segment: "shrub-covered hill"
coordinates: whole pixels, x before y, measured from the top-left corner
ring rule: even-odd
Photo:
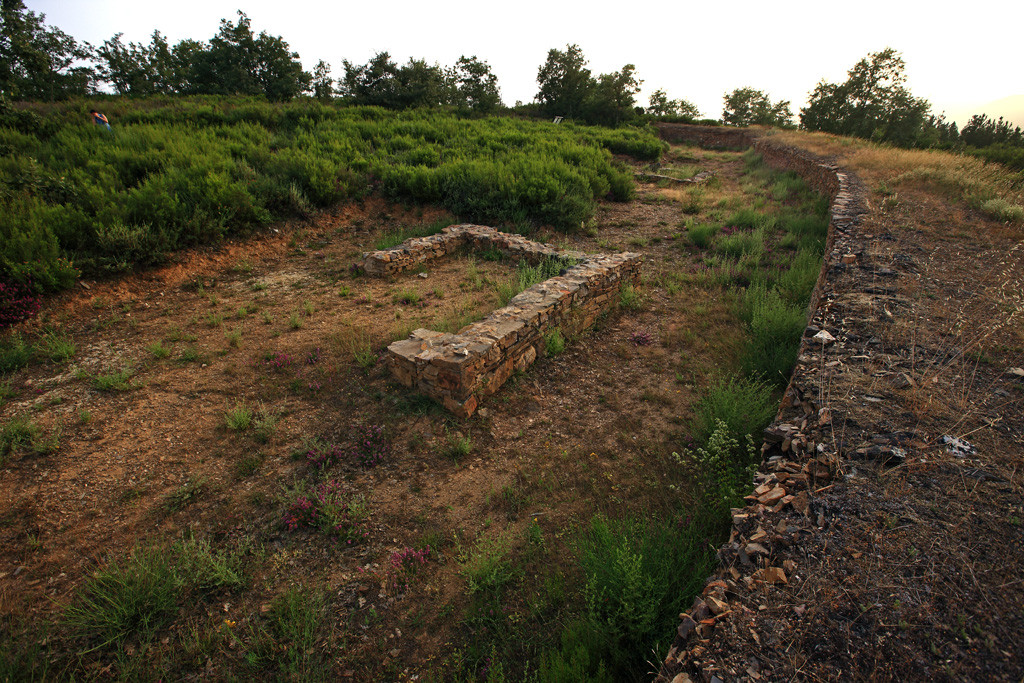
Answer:
[[[377,108],[332,106],[312,100],[275,104],[254,100],[206,97],[107,101],[102,106],[112,125],[111,131],[91,124],[88,101],[76,101],[0,111],[0,259],[4,275],[52,292],[71,285],[78,273],[103,274],[155,262],[172,250],[203,243],[375,191],[393,199],[442,205],[466,220],[523,227],[541,223],[566,231],[591,218],[598,198],[628,199],[633,193],[632,175],[614,163],[612,152],[653,161],[661,155],[662,145],[650,132],[634,129],[606,129],[504,118],[468,119],[437,111],[392,112]]]

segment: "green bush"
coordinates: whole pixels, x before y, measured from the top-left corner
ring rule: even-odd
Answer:
[[[0,424],[0,462],[1,464],[8,454],[20,447],[29,445],[36,441],[40,434],[40,428],[28,419],[23,417],[11,418]]]
[[[25,341],[21,334],[13,333],[0,340],[0,374],[12,372],[29,364],[36,352],[34,345]]]
[[[700,490],[703,497],[702,504],[717,512],[724,517],[729,508],[741,505],[745,493],[753,488],[753,476],[759,462],[759,452],[755,447],[751,433],[746,434],[742,443],[731,435],[732,430],[723,420],[718,420],[705,445],[694,450],[686,449],[682,455],[673,453],[679,462],[691,467],[700,482]]]
[[[565,348],[565,340],[560,329],[556,328],[544,334],[545,351],[547,356],[555,356],[561,354]]]
[[[117,136],[97,134],[81,116],[82,102],[46,104],[47,120],[62,122],[53,135],[34,135],[10,117],[0,117],[0,147],[11,150],[0,165],[0,271],[49,292],[71,286],[79,268],[90,274],[105,274],[161,261],[167,252],[240,234],[276,219],[299,215],[377,190],[393,199],[443,205],[464,220],[507,225],[547,224],[562,230],[576,230],[592,216],[597,198],[624,201],[635,191],[631,174],[612,159],[612,152],[651,160],[659,158],[663,145],[649,131],[549,125],[534,121],[494,117],[470,119],[438,111],[389,111],[298,100],[280,105],[243,98],[181,97],[144,100],[111,99],[104,109],[118,124]]]
[[[698,223],[690,226],[687,232],[687,236],[691,243],[698,247],[703,248],[709,247],[715,235],[717,235],[722,228],[716,223]]]
[[[579,561],[585,577],[586,610],[583,618],[571,624],[563,633],[560,649],[542,654],[541,681],[569,681],[573,672],[585,671],[586,676],[574,680],[640,680],[648,671],[648,660],[651,650],[660,651],[670,641],[679,612],[686,607],[703,584],[715,556],[707,538],[719,536],[725,527],[725,520],[711,518],[702,512],[689,519],[667,519],[658,517],[611,520],[599,515],[593,518],[589,528],[578,540]]]
[[[1017,222],[1024,221],[1024,206],[1016,204],[1012,204],[1001,198],[994,198],[981,203],[981,207],[984,212],[997,220],[1005,222]]]
[[[73,602],[64,613],[66,623],[76,635],[95,643],[97,649],[120,643],[134,634],[142,642],[148,641],[157,630],[171,622],[176,612],[184,580],[176,572],[172,555],[164,548],[154,547],[138,547],[125,559],[112,561],[88,579]]]
[[[114,646],[118,648],[131,637],[142,643],[149,642],[156,632],[173,621],[183,598],[190,594],[199,596],[216,590],[237,589],[245,585],[241,566],[244,550],[214,550],[208,542],[189,539],[168,546],[137,546],[125,558],[116,558],[90,576],[64,611],[63,619],[73,634],[88,641],[94,650]]]
[[[795,306],[806,307],[810,300],[810,296],[815,286],[822,267],[822,259],[820,254],[815,251],[801,248],[797,253],[788,269],[776,279],[776,289],[786,302]]]
[[[754,378],[762,378],[776,385],[785,385],[794,365],[801,336],[806,324],[806,318],[803,306],[787,303],[776,290],[760,285],[753,285],[745,292],[743,303],[744,317],[747,321],[747,336],[741,362],[742,368],[747,375]]]
[[[777,411],[777,403],[774,399],[771,386],[763,381],[738,377],[719,380],[710,386],[697,406],[694,419],[693,436],[698,444],[706,444],[719,424],[725,424],[730,438],[739,442],[744,441],[748,435],[759,437],[764,428],[771,422]]]

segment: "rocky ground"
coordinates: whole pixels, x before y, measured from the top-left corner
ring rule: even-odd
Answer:
[[[684,618],[659,680],[679,682],[706,680],[1021,680],[1024,664],[1019,644],[1024,633],[1024,527],[1024,369],[1024,245],[1022,227],[996,223],[934,187],[922,187],[876,159],[871,163],[827,137],[808,139],[793,135],[789,141],[825,154],[861,176],[864,214],[835,242],[819,309],[814,313],[779,420],[767,433],[766,457],[747,508],[734,510],[732,538],[719,552],[720,569]]]

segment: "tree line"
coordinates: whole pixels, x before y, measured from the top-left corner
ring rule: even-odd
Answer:
[[[271,101],[286,101],[301,96],[399,110],[421,107],[446,107],[485,115],[504,109],[497,78],[486,61],[464,55],[450,68],[413,58],[398,65],[388,52],[379,52],[363,65],[343,60],[344,73],[335,79],[328,64],[321,59],[310,73],[304,70],[297,54],[282,37],[253,31],[249,17],[239,10],[235,21],[222,19],[217,34],[205,42],[187,38],[173,45],[157,30],[148,44],[124,41],[120,32],[96,48],[44,23],[45,16],[26,9],[23,0],[0,0],[0,93],[9,100],[50,101],[95,94],[105,85],[123,97],[144,97],[161,94],[262,96]],[[1024,169],[1024,132],[1002,119],[994,120],[983,114],[974,115],[961,129],[942,115],[934,116],[928,101],[914,96],[906,86],[905,63],[896,49],[888,48],[857,61],[843,83],[818,82],[798,116],[801,129],[853,136],[909,147],[933,147],[961,149]],[[684,99],[671,99],[661,88],[652,93],[645,108],[635,102],[642,84],[632,63],[606,74],[593,74],[579,45],[567,45],[564,50],[551,49],[538,70],[535,102],[514,107],[520,113],[566,118],[597,125],[616,126],[653,118],[692,122],[702,117],[696,106]],[[767,92],[743,86],[725,94],[721,122],[727,125],[793,126],[795,118],[788,100],[772,101]]]
[[[412,58],[398,65],[388,52],[380,52],[363,65],[343,60],[344,74],[334,79],[329,65],[321,59],[310,73],[304,70],[297,54],[282,37],[253,31],[249,17],[239,10],[236,20],[222,19],[217,34],[205,42],[187,38],[173,45],[157,30],[148,43],[125,42],[120,32],[96,47],[45,23],[45,16],[27,9],[22,0],[0,0],[0,93],[9,100],[53,101],[100,93],[104,87],[123,97],[146,97],[156,95],[237,95],[266,97],[269,101],[286,101],[305,94],[323,100],[339,99],[348,104],[378,106],[398,110],[420,107],[449,107],[485,114],[503,109],[498,80],[488,63],[473,56],[462,56],[450,68]],[[523,106],[524,112],[575,119],[588,123],[615,126],[645,115],[696,118],[700,112],[686,100],[672,100],[660,89],[651,96],[649,108],[638,107],[635,100],[641,84],[631,63],[611,74],[592,74],[579,47],[571,44],[563,50],[552,49],[539,69],[537,103]]]

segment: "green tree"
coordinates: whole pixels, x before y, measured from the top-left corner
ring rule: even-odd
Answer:
[[[344,76],[339,83],[341,95],[354,104],[388,107],[394,107],[395,100],[394,93],[396,86],[397,64],[391,60],[390,54],[385,51],[377,54],[364,65],[357,65],[343,59]]]
[[[548,116],[579,117],[583,112],[584,106],[596,84],[590,70],[586,68],[587,62],[578,45],[567,45],[565,52],[555,49],[549,50],[546,61],[539,69],[537,77],[539,89],[535,99],[540,103],[543,113]]]
[[[927,100],[914,97],[905,86],[904,61],[898,52],[890,47],[859,60],[848,72],[848,80],[840,85],[821,81],[812,93],[808,105],[800,111],[801,126],[808,130],[816,130],[889,142],[904,146],[910,146],[916,143],[925,125],[930,106]]]
[[[450,78],[456,88],[458,104],[475,112],[482,113],[491,113],[501,107],[501,98],[496,76],[492,72],[488,62],[478,60],[476,56],[469,57],[461,56],[451,72]]]
[[[164,93],[175,93],[182,87],[179,64],[166,40],[158,31],[154,31],[150,45],[130,43],[126,46],[121,39],[123,34],[117,34],[96,50],[97,72],[99,80],[110,84],[118,94],[132,96],[147,96]]]
[[[990,145],[1002,143],[1012,146],[1020,147],[1024,146],[1024,132],[1019,126],[1015,127],[1009,122],[1000,117],[998,121],[990,118],[985,114],[977,114],[972,116],[962,129],[960,138],[963,143],[976,147],[986,147]]]
[[[302,70],[298,54],[290,51],[288,42],[262,31],[258,37],[253,34],[250,19],[239,10],[237,24],[222,18],[219,33],[210,41],[208,49],[198,54],[191,77],[193,87],[202,93],[219,94],[262,95],[273,101],[286,101],[305,91],[310,86],[311,74]]]
[[[45,26],[45,15],[28,10],[21,0],[0,0],[0,93],[11,99],[52,101],[91,93],[95,87],[95,74],[91,67],[81,64],[92,57],[92,47],[87,43],[80,43],[58,28]]]
[[[334,95],[334,79],[330,76],[331,66],[321,59],[314,68],[312,79],[312,92],[314,97],[324,101],[328,100]]]
[[[642,81],[635,78],[635,65],[627,64],[619,71],[608,74],[603,74],[598,77],[595,86],[590,89],[584,108],[584,119],[589,123],[611,126],[616,126],[635,117],[635,95],[639,92]]]
[[[648,107],[646,109],[647,114],[653,116],[658,116],[681,117],[693,120],[700,118],[701,114],[696,106],[690,102],[684,99],[674,100],[670,100],[664,90],[658,89],[653,92],[649,97]]]
[[[445,70],[437,64],[428,64],[425,60],[410,58],[409,62],[398,69],[396,74],[395,103],[392,108],[403,109],[422,107],[435,107],[451,103],[453,98],[454,86]]]
[[[342,61],[346,73],[340,81],[340,92],[351,104],[378,106],[393,109],[403,109],[417,107],[434,107],[451,103],[455,87],[449,74],[437,64],[429,64],[424,60],[410,58],[408,63],[400,67],[392,60],[388,52],[380,52],[363,65],[356,65],[346,60]]]
[[[742,87],[724,95],[725,106],[722,116],[723,122],[728,125],[741,126],[755,125],[778,126],[784,126],[790,124],[793,116],[789,101],[781,100],[776,103],[772,103],[767,94],[762,91],[749,87]]]

